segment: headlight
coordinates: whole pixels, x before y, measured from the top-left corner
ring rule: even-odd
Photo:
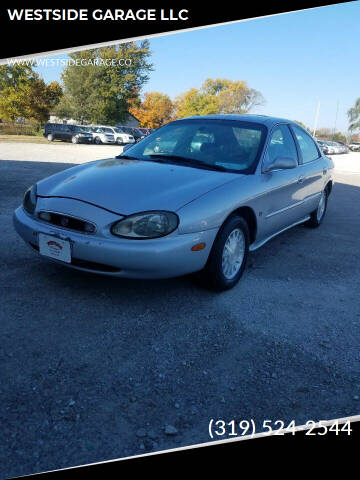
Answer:
[[[118,222],[112,226],[111,231],[115,235],[128,238],[137,239],[147,239],[161,237],[169,234],[177,228],[179,222],[178,217],[176,214],[169,212],[157,211],[155,212],[148,212],[132,215]]]
[[[23,206],[26,212],[32,215],[34,213],[36,205],[37,197],[36,199],[37,192],[36,185],[34,185],[28,189],[25,193],[23,201]]]

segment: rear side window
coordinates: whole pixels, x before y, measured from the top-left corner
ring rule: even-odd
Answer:
[[[303,130],[295,126],[291,126],[294,132],[299,145],[302,156],[303,163],[307,163],[317,159],[320,155],[316,145],[313,139]]]

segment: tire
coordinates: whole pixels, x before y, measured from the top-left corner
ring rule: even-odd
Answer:
[[[119,145],[123,145],[123,143],[121,139],[122,138],[118,138],[116,142],[118,146]]]
[[[312,212],[310,218],[310,219],[304,224],[310,228],[316,228],[320,226],[323,221],[324,218],[326,213],[328,200],[328,190],[326,187],[322,192],[317,209]]]
[[[50,142],[51,142],[55,139],[54,138],[52,134],[48,134],[47,136],[47,140]]]
[[[95,137],[94,142],[96,145],[101,145],[102,143],[101,138],[99,137]]]
[[[78,138],[75,136],[73,136],[71,140],[73,144],[78,144],[79,142]]]
[[[236,216],[231,216],[224,224],[218,233],[209,256],[206,266],[202,272],[200,272],[200,277],[207,287],[218,292],[224,291],[232,288],[237,284],[243,273],[246,265],[249,251],[249,241],[250,235],[247,223],[242,217]],[[238,252],[237,258],[233,256],[233,248],[238,248]],[[231,249],[232,244],[235,246]]]

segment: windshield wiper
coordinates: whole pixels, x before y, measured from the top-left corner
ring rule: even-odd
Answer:
[[[137,158],[132,156],[119,154],[119,156],[118,154],[115,158],[119,159],[123,158],[123,159],[140,160]]]
[[[201,160],[194,159],[187,157],[175,155],[152,154],[148,155],[151,159],[164,160],[168,160],[172,163],[179,163],[182,165],[212,170],[223,171],[228,171],[225,167],[218,165],[213,164],[209,164]]]
[[[122,159],[128,159],[142,161],[154,162],[165,163],[169,163],[161,157],[160,155],[158,159],[157,156],[154,156],[154,158],[139,158],[127,155],[120,154],[115,157],[115,158]],[[151,157],[151,155],[148,156]]]

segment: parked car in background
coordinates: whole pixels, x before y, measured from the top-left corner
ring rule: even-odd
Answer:
[[[326,143],[326,142],[321,140],[317,140],[317,142],[319,146],[325,155],[328,155],[329,153],[329,147]]]
[[[328,141],[323,142],[327,145],[328,149],[328,154],[331,155],[336,153],[336,150],[333,142],[329,141]]]
[[[324,149],[324,147],[327,151],[326,155],[332,155],[336,154],[345,153],[345,152],[343,148],[339,143],[332,141],[326,140],[322,141],[320,140],[316,140],[319,142],[317,143],[322,142],[322,144],[321,148]]]
[[[340,152],[341,154],[345,154],[349,153],[349,147],[343,142],[337,142],[340,148]]]
[[[150,135],[152,133],[152,129],[149,128],[139,127],[136,129],[138,130],[146,136]]]
[[[177,120],[166,125],[117,157],[88,163],[67,169],[38,182],[26,191],[23,202],[14,213],[14,224],[17,232],[29,246],[44,258],[75,269],[127,278],[167,278],[197,272],[212,289],[225,290],[235,286],[244,272],[249,252],[259,248],[275,236],[296,225],[303,224],[313,228],[318,227],[324,219],[333,183],[333,161],[325,156],[309,133],[293,121],[258,115],[210,115]]]
[[[120,145],[132,144],[136,141],[133,135],[125,132],[122,128],[116,127],[109,127],[113,132],[115,139],[116,143]]]
[[[93,143],[93,138],[92,134],[86,131],[83,126],[63,124],[51,123],[46,123],[44,130],[44,135],[49,141],[58,140],[64,141],[71,142],[75,144],[80,143]]]
[[[349,146],[350,150],[353,151],[360,151],[360,142],[351,142]]]
[[[133,136],[135,140],[135,142],[137,142],[141,140],[147,136],[147,135],[138,128],[132,127],[123,126],[119,125],[121,126],[117,126],[125,132]]]
[[[332,141],[331,143],[334,148],[334,153],[336,154],[340,154],[341,152],[341,147],[339,143]]]
[[[114,132],[113,134],[112,128],[103,126],[92,125],[88,126],[91,128],[93,135],[94,139],[94,143],[98,145],[103,144],[115,144],[116,142]]]

